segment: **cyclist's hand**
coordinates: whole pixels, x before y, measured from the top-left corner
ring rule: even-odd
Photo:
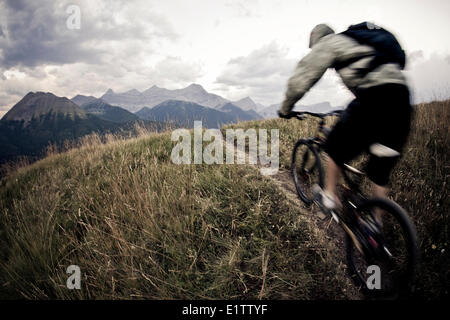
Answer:
[[[288,113],[286,114],[284,113],[280,110],[277,111],[279,117],[281,118],[288,119],[292,118],[293,117],[292,113]]]

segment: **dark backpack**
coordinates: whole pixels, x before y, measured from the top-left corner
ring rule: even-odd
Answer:
[[[347,30],[340,33],[353,39],[362,45],[367,45],[373,47],[376,53],[369,55],[374,57],[370,63],[367,69],[360,70],[361,75],[364,75],[372,71],[382,64],[391,63],[397,63],[403,71],[406,61],[406,55],[394,35],[388,31],[384,29],[367,22],[364,22],[359,24],[350,26]],[[335,67],[338,70],[347,66],[366,56],[362,56],[336,64]]]

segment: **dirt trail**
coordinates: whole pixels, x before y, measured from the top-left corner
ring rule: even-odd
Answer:
[[[317,228],[322,235],[328,242],[328,249],[336,263],[336,268],[347,277],[346,266],[345,239],[344,231],[329,217],[324,214],[314,205],[310,208],[307,208],[299,198],[290,171],[280,169],[273,175],[264,174],[265,177],[269,179],[283,191],[289,201],[294,205],[299,206],[306,212],[305,216],[315,228]],[[353,284],[350,278],[348,278],[348,286],[349,290],[348,294],[351,299],[358,300],[364,299],[363,295],[360,292]],[[256,163],[256,167],[261,171],[264,170],[271,170],[266,166],[262,166],[257,159],[252,159],[248,153],[243,154],[246,160],[246,163]],[[236,146],[229,145],[225,140],[226,147],[232,148]],[[243,155],[237,148],[235,150],[237,155]]]
[[[347,277],[346,268],[345,236],[344,232],[335,222],[331,217],[328,217],[324,214],[315,206],[307,208],[298,197],[291,173],[286,170],[280,170],[277,174],[270,176],[266,176],[270,179],[283,190],[287,198],[297,206],[301,206],[303,210],[307,212],[307,216],[312,225],[322,231],[324,237],[328,242],[328,248],[331,252],[333,257],[336,262],[336,266]],[[353,299],[363,299],[362,295],[356,287],[354,286],[349,277],[349,281],[351,290],[348,295]]]

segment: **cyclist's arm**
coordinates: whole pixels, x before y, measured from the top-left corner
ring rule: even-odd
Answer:
[[[296,102],[301,99],[308,90],[322,77],[326,70],[334,64],[336,54],[334,48],[330,47],[330,42],[324,38],[318,42],[306,56],[298,63],[294,73],[288,81],[287,88],[284,101],[281,108],[280,113],[287,115],[293,108]]]

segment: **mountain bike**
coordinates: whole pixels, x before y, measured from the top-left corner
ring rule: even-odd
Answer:
[[[400,298],[409,296],[414,288],[414,280],[418,263],[418,253],[416,232],[414,225],[405,210],[393,201],[386,198],[370,198],[363,193],[362,187],[364,172],[345,163],[341,168],[344,183],[339,186],[342,209],[328,211],[332,218],[346,233],[346,258],[350,277],[366,296],[377,298]],[[324,211],[313,189],[319,187],[324,188],[324,171],[321,158],[325,156],[323,146],[331,129],[325,125],[325,118],[333,116],[340,116],[343,110],[321,114],[309,112],[293,112],[291,116],[303,121],[308,115],[320,119],[316,135],[312,137],[298,140],[294,146],[291,163],[291,171],[298,195],[307,207],[315,204]],[[376,210],[383,212],[381,225],[377,220],[375,214]],[[378,284],[374,277],[379,272]]]

